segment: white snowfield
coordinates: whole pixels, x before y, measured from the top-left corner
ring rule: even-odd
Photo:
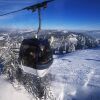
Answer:
[[[56,99],[54,100],[92,100],[90,99],[73,99],[73,97],[77,96],[80,88],[81,89],[85,90],[81,92],[81,94],[85,93],[86,94],[93,90],[92,86],[93,87],[97,87],[99,90],[100,84],[100,48],[96,48],[98,49],[93,49],[81,50],[71,53],[64,55],[58,55],[60,56],[55,55],[54,57],[54,61],[49,71],[52,75],[53,76],[55,77],[53,81],[52,80],[51,85],[50,87],[53,95]],[[36,99],[32,99],[24,89],[23,87],[22,89],[17,91],[18,90],[14,89],[12,85],[8,82],[7,81],[5,77],[1,76],[0,79],[0,100],[34,100]],[[93,100],[97,100],[98,99],[91,99]]]
[[[90,88],[91,91],[90,92],[94,92],[93,91],[90,87],[90,86],[99,88],[99,90],[100,90],[100,59],[100,48],[96,49],[93,49],[81,50],[71,53],[67,54],[63,56],[56,56],[54,57],[55,59],[50,72],[55,76],[55,81],[52,82],[52,86],[55,94],[57,95],[58,93],[57,100],[75,100],[71,98],[78,94],[79,90],[79,89],[83,89],[81,95],[83,92],[83,90],[88,92],[89,88]],[[77,98],[79,99],[74,99],[77,100],[91,100],[91,99],[82,99]],[[100,96],[99,95],[99,100],[100,100]],[[93,100],[97,100],[97,99],[92,99]]]
[[[4,37],[0,37],[0,40],[4,40],[5,38]]]
[[[0,100],[31,100],[31,98],[22,86],[21,90],[17,90],[12,86],[13,85],[8,82],[6,77],[5,76],[1,76],[0,79]]]

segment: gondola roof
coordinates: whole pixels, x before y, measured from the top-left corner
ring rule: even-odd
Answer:
[[[49,43],[47,39],[39,39],[35,38],[31,38],[29,39],[25,39],[22,41],[22,45],[27,45],[34,46],[32,45],[37,46],[41,44],[46,46],[50,44]]]
[[[49,45],[49,43],[47,39],[43,40],[45,39],[41,39],[32,38],[28,39],[24,39],[22,42],[22,45],[28,45],[32,46],[32,45],[36,46],[41,44],[44,45]]]

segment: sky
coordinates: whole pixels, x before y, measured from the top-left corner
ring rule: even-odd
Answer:
[[[99,30],[100,28],[100,0],[56,0],[52,2],[51,2],[45,10],[42,10],[42,29],[58,29],[75,30]],[[26,10],[17,13],[5,16],[0,17],[0,28],[20,28],[33,29],[37,29],[38,25],[38,19],[37,12],[33,13],[30,11],[26,11]],[[17,10],[24,7],[34,4],[44,1],[45,0],[0,0],[0,15],[11,11]]]

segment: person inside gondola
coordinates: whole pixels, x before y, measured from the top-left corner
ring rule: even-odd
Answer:
[[[22,45],[24,46],[22,48],[24,49],[22,50],[23,52],[22,51],[20,55],[22,59],[22,62],[23,64],[31,67],[35,67],[37,58],[36,59],[36,54],[37,50],[35,46]]]
[[[41,64],[47,63],[50,57],[51,53],[50,48],[42,45],[40,45],[39,60],[39,63],[43,63]]]

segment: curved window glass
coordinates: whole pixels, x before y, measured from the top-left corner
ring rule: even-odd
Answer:
[[[52,59],[52,51],[49,44],[44,44],[34,45],[22,44],[20,50],[20,52],[19,57],[21,61],[19,62],[23,62],[21,63],[25,66],[28,66],[34,68],[36,68],[37,65],[42,66],[40,65],[48,64]]]

